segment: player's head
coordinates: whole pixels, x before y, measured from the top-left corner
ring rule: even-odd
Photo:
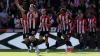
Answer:
[[[30,12],[34,12],[36,8],[37,7],[33,4],[30,4],[29,10]]]
[[[80,13],[79,16],[80,19],[82,19],[84,15],[82,14],[84,13]]]
[[[42,9],[41,11],[42,15],[46,15],[47,11],[46,13],[46,9]]]
[[[65,12],[66,14],[66,9],[65,8],[61,8],[60,13],[64,14]]]
[[[94,13],[90,12],[90,17],[94,17]]]

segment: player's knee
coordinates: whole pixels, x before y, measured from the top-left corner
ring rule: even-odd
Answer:
[[[47,34],[45,36],[47,39],[49,35]]]
[[[45,43],[48,43],[48,39],[45,39]]]
[[[29,41],[28,37],[27,39],[26,37],[24,41],[26,42],[24,43],[26,43],[30,42]]]
[[[48,44],[48,41],[45,41],[46,44]]]
[[[39,38],[39,41],[42,41],[43,39],[43,37],[41,35]]]
[[[34,41],[34,36],[30,36],[29,40],[32,41]]]

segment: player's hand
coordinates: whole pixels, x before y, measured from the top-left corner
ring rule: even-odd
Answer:
[[[40,28],[42,28],[44,25],[41,23],[39,27]]]

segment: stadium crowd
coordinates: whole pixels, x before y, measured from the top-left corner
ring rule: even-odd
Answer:
[[[88,12],[90,12],[94,13],[97,18],[97,22],[100,22],[100,5],[99,7],[100,3],[100,0],[20,0],[20,3],[22,7],[26,10],[28,10],[30,4],[35,4],[37,7],[37,11],[39,14],[40,16],[40,11],[42,8],[46,8],[48,12],[47,13],[50,17],[51,23],[52,21],[52,26],[55,27],[57,26],[57,22],[56,21],[57,15],[59,15],[60,8],[66,8],[67,10],[66,14],[67,13],[69,13],[72,17],[73,20],[77,17],[80,12],[82,11],[85,16],[83,17],[88,18],[90,13]],[[14,2],[14,0],[0,0],[0,28],[22,28],[21,25],[20,20],[21,14],[17,7],[16,6]],[[38,23],[39,25],[39,20]]]

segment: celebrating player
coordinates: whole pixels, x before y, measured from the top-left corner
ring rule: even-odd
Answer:
[[[40,37],[39,38],[40,42],[43,41],[43,37],[45,37],[45,41],[46,47],[47,47],[46,52],[49,52],[49,45],[48,40],[50,28],[51,24],[50,19],[50,17],[45,14],[47,13],[46,9],[42,9],[41,11],[42,15],[40,17],[40,26],[39,24],[40,32]]]
[[[70,51],[71,53],[72,49],[71,50],[72,46],[72,45],[70,41],[69,42],[70,38],[70,34],[69,36],[70,29],[68,28],[70,28],[70,24],[68,23],[71,23],[71,18],[69,14],[66,14],[66,11],[63,7],[60,11],[61,14],[59,15],[58,20],[59,25],[58,26],[57,30],[58,34],[57,32],[58,38],[56,42],[55,47],[58,47],[59,42],[59,38],[61,38],[61,34],[62,35],[64,39],[67,46],[66,52]]]
[[[92,36],[96,38],[95,39],[94,42],[96,47],[95,50],[96,52],[98,50],[98,46],[96,33],[96,19],[93,13],[90,13],[90,17],[88,19],[88,33],[87,44],[87,48],[86,46],[85,50],[89,49],[89,45],[90,39]]]
[[[39,53],[39,51],[37,45],[37,39],[35,37],[36,32],[37,28],[36,27],[36,23],[38,15],[38,14],[39,13],[35,12],[36,6],[32,4],[30,4],[29,11],[26,11],[19,5],[18,0],[15,0],[15,3],[16,5],[20,10],[22,14],[26,14],[27,16],[27,20],[29,31],[29,39],[31,42],[33,47],[34,44],[35,48],[35,51],[38,55]],[[32,46],[31,49],[33,49]]]
[[[28,47],[28,51],[30,52],[31,50],[30,49],[30,45],[31,43],[29,39],[28,33],[28,29],[26,17],[25,15],[22,19],[21,17],[21,24],[23,28],[23,38],[27,47]],[[23,15],[22,14],[22,16],[23,16]]]
[[[83,51],[84,46],[83,39],[85,35],[87,26],[86,27],[87,23],[86,20],[82,17],[84,16],[82,12],[81,12],[78,17],[76,21],[76,33],[80,43],[80,50],[78,51]]]

